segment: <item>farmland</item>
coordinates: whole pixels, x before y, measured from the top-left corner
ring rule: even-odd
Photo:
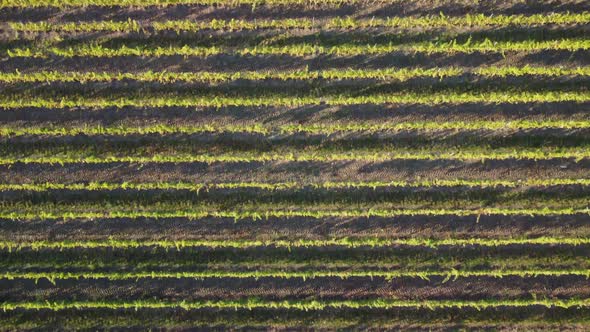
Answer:
[[[590,327],[590,2],[578,0],[435,0],[0,0],[0,330],[304,330],[524,330],[582,331]]]

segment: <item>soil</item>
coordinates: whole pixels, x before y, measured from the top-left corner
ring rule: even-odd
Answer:
[[[488,207],[587,209],[590,188],[581,185],[497,187],[368,188],[314,189],[313,184],[328,182],[368,182],[442,180],[590,179],[590,160],[582,158],[544,160],[412,160],[315,162],[115,163],[83,164],[14,163],[0,166],[0,184],[118,182],[267,183],[296,182],[305,188],[270,191],[261,189],[159,190],[115,190],[111,191],[55,190],[40,192],[17,190],[0,191],[0,210],[23,214],[34,209],[41,218],[0,219],[0,242],[135,240],[139,241],[226,240],[323,240],[337,238],[434,239],[590,239],[588,214],[548,215],[421,216],[386,218],[266,218],[259,220],[224,218],[130,218],[54,220],[43,217],[40,204],[61,206],[92,205],[92,211],[107,211],[117,204],[139,211],[142,205],[187,203],[235,211],[244,206],[282,208],[289,211],[330,206],[334,209],[444,207],[475,210]],[[310,247],[279,248],[272,246],[241,248],[184,247],[93,248],[43,249],[26,247],[0,250],[0,304],[23,302],[50,303],[54,301],[181,301],[255,299],[260,301],[393,299],[415,301],[589,300],[590,286],[586,277],[572,274],[590,269],[590,245],[553,245],[444,246]],[[590,2],[581,0],[459,0],[365,1],[344,5],[238,6],[177,5],[162,7],[0,8],[0,72],[77,71],[137,72],[256,71],[459,67],[471,70],[484,66],[536,66],[572,68],[590,65],[590,50],[562,50],[456,53],[395,52],[383,55],[238,56],[231,51],[259,45],[287,46],[308,43],[325,45],[383,45],[424,41],[541,41],[571,38],[587,42],[590,24],[519,27],[382,28],[350,30],[291,29],[283,30],[173,32],[89,33],[15,33],[7,22],[77,22],[138,20],[142,25],[169,20],[245,20],[308,18],[319,24],[335,17],[371,18],[437,16],[584,13],[590,11]],[[197,107],[17,108],[0,110],[0,126],[20,129],[36,127],[147,126],[263,125],[272,129],[268,134],[230,133],[68,136],[29,135],[0,138],[0,158],[57,155],[62,151],[89,150],[88,154],[227,153],[242,151],[330,150],[426,148],[436,151],[477,146],[487,149],[560,148],[586,148],[590,142],[589,129],[380,131],[325,134],[282,133],[276,129],[285,125],[327,125],[347,123],[391,124],[417,122],[548,120],[588,121],[590,103],[491,103],[382,105],[275,107]],[[371,330],[445,331],[468,330],[497,331],[536,330],[582,331],[590,329],[588,305],[567,308],[533,305],[521,307],[474,308],[332,308],[308,311],[265,308],[241,309],[126,309],[0,310],[0,330],[126,330],[220,331]],[[248,97],[271,94],[327,96],[337,94],[361,95],[413,91],[476,91],[587,92],[590,88],[589,76],[484,78],[466,74],[443,79],[419,78],[403,81],[370,79],[294,81],[265,80],[206,83],[141,83],[132,81],[93,83],[0,83],[1,97],[28,95],[37,97],[190,96],[236,95]],[[228,278],[48,279],[9,278],[5,273],[180,272],[217,271],[225,272],[266,271],[290,272],[337,271],[453,271],[572,271],[571,276],[469,277],[394,278]],[[152,47],[175,45],[228,47],[229,53],[205,57],[8,57],[14,47],[69,46],[96,43],[110,47],[133,45]]]

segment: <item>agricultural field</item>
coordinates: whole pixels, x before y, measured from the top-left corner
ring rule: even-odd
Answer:
[[[0,330],[317,330],[528,330],[581,331],[590,329],[590,1],[577,0],[0,0]]]

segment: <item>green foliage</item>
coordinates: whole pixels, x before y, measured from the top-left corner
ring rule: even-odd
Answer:
[[[395,181],[364,181],[328,182],[312,183],[282,182],[274,183],[252,182],[206,183],[180,182],[117,182],[57,183],[50,182],[42,183],[0,183],[0,191],[9,191],[16,190],[41,192],[51,190],[85,190],[89,191],[110,190],[189,190],[198,192],[202,190],[251,188],[269,190],[281,190],[310,188],[319,189],[352,189],[367,188],[408,187],[412,188],[423,187],[453,187],[490,188],[503,187],[512,188],[538,186],[539,187],[580,185],[581,186],[590,186],[590,179],[572,178],[544,178],[534,179],[530,178],[521,180],[493,180],[483,179],[479,180],[459,179],[452,179],[448,180],[440,179],[408,181],[401,180]]]
[[[474,74],[486,77],[504,77],[531,76],[545,76],[549,77],[566,76],[590,76],[590,67],[576,67],[572,68],[556,67],[541,67],[526,65],[524,66],[516,67],[512,66],[500,67],[478,67],[473,70]]]
[[[274,55],[286,55],[296,57],[303,57],[317,55],[349,56],[372,55],[384,55],[399,52],[413,53],[417,52],[429,54],[440,53],[446,54],[467,53],[537,52],[547,50],[578,51],[590,49],[590,40],[581,38],[567,38],[563,39],[538,41],[534,40],[516,41],[495,41],[488,39],[475,41],[469,40],[463,43],[456,40],[444,41],[428,41],[399,44],[372,44],[367,45],[345,44],[334,46],[326,46],[314,44],[295,44],[284,46],[269,46],[261,45],[237,49],[214,46],[209,47],[201,46],[194,47],[189,45],[164,47],[130,46],[124,45],[117,48],[112,48],[97,44],[85,44],[64,48],[54,46],[25,48],[14,48],[6,50],[8,57],[30,57],[41,58],[51,56],[57,56],[66,58],[77,57],[111,57],[130,56],[153,57],[175,56],[196,57],[205,57],[223,54],[233,54],[243,56]]]
[[[351,17],[335,18],[324,20],[314,20],[305,18],[269,20],[265,19],[249,20],[233,19],[227,20],[215,19],[208,21],[178,20],[171,20],[160,22],[150,22],[143,24],[135,20],[119,21],[58,22],[52,23],[44,21],[40,22],[7,22],[11,29],[15,31],[28,32],[96,32],[100,31],[119,32],[137,32],[146,30],[161,31],[169,30],[179,32],[187,31],[192,32],[207,30],[222,30],[231,31],[265,29],[348,29],[379,28],[383,27],[390,28],[413,29],[417,27],[426,29],[466,27],[484,27],[531,26],[555,24],[590,24],[590,13],[582,12],[580,13],[557,13],[526,15],[499,15],[469,14],[462,16],[431,15],[420,17],[397,17],[362,19],[356,19]]]
[[[361,122],[345,123],[307,124],[287,124],[276,127],[267,127],[261,124],[239,125],[217,125],[213,123],[209,124],[189,125],[178,125],[158,124],[142,126],[133,126],[125,124],[110,126],[42,126],[33,125],[24,127],[6,126],[0,126],[0,136],[22,136],[33,135],[56,136],[71,136],[83,134],[89,136],[101,135],[118,136],[154,134],[166,135],[171,134],[224,133],[251,133],[267,135],[272,134],[287,134],[306,133],[328,135],[338,133],[360,132],[367,133],[376,133],[389,131],[394,132],[408,130],[431,132],[447,130],[459,130],[463,131],[480,130],[493,130],[498,131],[507,130],[546,129],[590,129],[590,120],[527,120],[495,121],[470,121],[436,122],[433,121],[390,123],[385,122],[377,123],[365,123]]]
[[[388,271],[372,270],[364,271],[360,270],[348,271],[323,271],[319,270],[303,271],[266,270],[248,271],[210,271],[188,272],[167,272],[157,271],[135,272],[10,272],[0,272],[0,279],[31,279],[35,280],[46,279],[50,281],[74,279],[104,279],[108,280],[151,279],[172,279],[189,278],[193,279],[216,278],[281,278],[286,279],[299,278],[304,280],[318,278],[339,278],[343,279],[352,278],[383,278],[389,280],[396,278],[420,278],[426,280],[435,277],[443,277],[447,280],[455,280],[459,278],[487,277],[500,278],[517,276],[523,278],[545,276],[551,277],[570,276],[582,276],[590,278],[590,269],[582,270],[569,270],[481,270],[475,271],[453,270],[446,271],[442,270],[432,271]]]
[[[440,15],[428,15],[417,17],[395,17],[363,19],[356,19],[349,17],[332,19],[327,25],[327,28],[350,29],[386,27],[407,29],[422,28],[430,29],[441,28],[451,29],[459,27],[486,27],[529,26],[553,24],[585,24],[590,22],[590,13],[584,12],[578,13],[548,13],[529,15],[503,15],[467,14],[463,16],[448,16],[441,13]]]
[[[453,90],[447,91],[425,92],[408,91],[397,93],[370,94],[355,96],[350,95],[300,96],[277,95],[255,96],[236,96],[214,95],[207,96],[191,95],[177,95],[154,96],[155,95],[109,97],[67,96],[59,98],[21,95],[5,96],[0,97],[0,108],[22,108],[29,107],[52,108],[71,108],[75,107],[94,108],[121,107],[215,107],[242,106],[246,107],[273,106],[295,107],[315,105],[332,105],[337,106],[371,104],[379,105],[384,104],[414,104],[431,105],[477,103],[498,104],[502,103],[513,104],[536,103],[579,102],[590,102],[590,91],[537,91],[499,90],[466,92]]]
[[[119,240],[115,239],[82,241],[69,240],[57,241],[0,241],[0,249],[9,250],[16,250],[27,248],[34,250],[81,248],[87,249],[94,248],[104,248],[123,249],[147,247],[169,248],[178,250],[189,247],[226,248],[235,248],[240,249],[258,247],[292,248],[299,247],[320,247],[337,246],[350,248],[394,246],[410,246],[435,248],[449,246],[471,246],[494,247],[517,245],[549,245],[574,246],[590,244],[590,238],[572,238],[550,237],[493,239],[489,238],[448,238],[444,239],[416,238],[398,239],[374,238],[338,238],[323,240],[295,239],[291,240],[180,240],[176,241],[170,240]]]
[[[26,32],[48,32],[52,31],[69,32],[96,32],[100,31],[119,32],[138,32],[140,29],[140,24],[134,20],[129,19],[126,21],[104,21],[82,22],[52,23],[46,21],[36,22],[8,22],[8,24],[12,30]]]
[[[436,313],[440,324],[462,328],[474,322],[484,329],[482,315],[463,320],[456,315],[483,309],[522,317],[512,311],[539,311],[529,321],[548,318],[571,309],[586,326],[590,322],[576,310],[590,310],[590,299],[555,284],[590,277],[590,229],[582,222],[589,214],[590,183],[582,162],[564,171],[572,162],[590,158],[590,146],[584,136],[590,124],[580,109],[590,102],[590,66],[578,67],[580,53],[590,50],[590,39],[582,34],[590,22],[590,12],[499,15],[513,9],[500,8],[491,15],[478,14],[383,17],[399,5],[377,0],[0,0],[9,18],[23,12],[25,17],[53,17],[40,22],[5,22],[5,44],[1,51],[10,68],[19,63],[31,68],[0,73],[0,107],[10,113],[0,127],[0,166],[17,175],[0,182],[0,220],[5,227],[0,238],[0,281],[22,287],[44,278],[55,284],[49,291],[42,285],[23,296],[11,290],[0,305],[8,322],[0,322],[0,329],[68,328],[56,323],[41,327],[25,320],[41,309],[40,321],[54,312],[79,314],[85,319],[69,321],[92,330],[106,327],[87,323],[88,316],[144,310],[158,315],[196,309],[204,326],[235,328],[223,321],[223,311],[233,311],[246,329],[267,308],[267,326],[286,327],[285,320],[308,326],[302,311],[313,311],[321,326],[349,329],[355,318],[330,321],[328,315],[359,315],[355,325],[368,327],[365,311],[415,327]],[[169,301],[157,298],[163,284],[194,278],[216,283],[234,279],[297,278],[294,287],[308,287],[310,279],[356,278],[361,282],[413,277],[418,284],[402,297],[329,290],[332,296],[247,298],[234,295],[186,301],[171,293]],[[556,289],[542,289],[548,298],[538,298],[539,282],[513,293],[491,287],[486,298],[471,292],[471,280],[449,293],[444,282],[461,277],[479,281],[505,277],[542,279]],[[162,16],[215,17],[216,9],[197,6],[221,6],[224,19],[152,21],[152,13],[140,20],[112,21],[133,9],[127,7],[169,6],[190,5]],[[259,173],[255,164],[239,165],[226,177],[227,165],[185,165],[171,169],[162,163],[260,163],[277,162]],[[392,118],[385,117],[396,108],[362,114],[362,105],[408,105]],[[76,293],[81,284],[104,283],[116,293]],[[137,284],[140,296],[113,301],[123,283]],[[106,21],[63,22],[59,19],[97,11]],[[214,116],[201,114],[199,108],[237,107]],[[168,118],[155,113],[186,114],[187,108],[196,108],[194,118]],[[476,12],[488,5],[467,2],[461,12]],[[134,168],[150,164],[141,179],[134,183]],[[304,18],[281,18],[282,5]],[[278,6],[261,15],[246,13],[260,6]],[[523,65],[534,58],[537,63],[564,63],[564,67]],[[557,113],[536,110],[536,106],[553,102]],[[95,60],[112,71],[103,72],[87,67]],[[66,114],[71,107],[80,113],[53,119],[51,112]],[[373,69],[386,64],[427,66]],[[202,318],[219,314],[220,327]],[[324,68],[325,61],[355,68]],[[490,159],[506,162],[476,166],[476,162]],[[426,67],[461,62],[465,67]],[[148,228],[132,234],[135,221]],[[126,113],[112,119],[100,111]],[[296,162],[318,162],[299,170]],[[436,295],[413,295],[429,291],[438,286]],[[426,12],[422,4],[407,13]],[[221,69],[191,72],[191,67]],[[84,6],[114,7],[85,11]],[[114,162],[136,164],[117,169]],[[152,71],[148,69],[176,69],[184,72]],[[67,68],[72,71],[42,70],[38,68]],[[194,60],[177,65],[180,56]],[[278,174],[248,182],[276,170]],[[148,110],[157,116],[146,123]],[[330,15],[355,12],[355,17]],[[510,168],[524,166],[515,176]],[[59,9],[75,8],[64,16]],[[62,168],[50,165],[85,164]],[[550,53],[550,61],[536,61]],[[388,225],[410,220],[410,225]],[[122,324],[115,318],[105,324]],[[326,10],[345,5],[344,10]],[[144,288],[148,282],[159,288]]]
[[[185,82],[192,83],[196,82],[215,83],[239,80],[262,80],[273,79],[285,81],[290,80],[355,80],[368,79],[405,81],[417,78],[434,78],[441,79],[469,74],[486,77],[539,76],[555,77],[564,76],[590,76],[590,67],[565,68],[561,67],[534,67],[528,66],[518,67],[496,66],[471,69],[451,67],[425,69],[421,68],[354,69],[331,69],[315,71],[304,70],[284,71],[213,72],[154,72],[150,71],[136,73],[110,72],[69,72],[47,71],[24,73],[18,71],[10,73],[0,72],[0,82],[12,83],[73,82],[104,82],[121,81],[156,82],[164,84],[179,82]]]
[[[28,73],[22,73],[18,71],[13,73],[0,73],[0,81],[10,83],[33,82],[105,82],[129,80],[144,82],[172,83],[177,82],[201,82],[214,83],[241,80],[265,80],[270,79],[285,80],[306,80],[327,79],[332,80],[355,79],[375,79],[403,81],[421,77],[442,78],[461,75],[463,71],[457,68],[450,67],[448,68],[435,68],[431,69],[415,68],[411,69],[403,68],[375,69],[376,70],[331,69],[316,71],[303,70],[283,71],[257,71],[235,72],[141,72],[137,73],[81,72],[67,72],[47,71]],[[586,71],[585,66],[576,73]],[[564,72],[564,69],[557,69]]]
[[[466,198],[450,196],[442,200],[429,197],[406,198],[401,200],[363,201],[328,201],[296,202],[288,200],[271,202],[251,200],[234,200],[230,207],[215,200],[200,200],[196,202],[186,199],[164,200],[155,202],[138,200],[129,202],[123,201],[102,201],[63,203],[24,201],[13,202],[5,201],[0,203],[0,218],[12,220],[34,220],[38,219],[57,220],[110,218],[182,218],[197,219],[210,217],[219,218],[248,219],[257,220],[265,218],[287,218],[302,217],[319,219],[331,217],[336,218],[388,217],[409,216],[466,216],[499,215],[509,216],[520,215],[540,216],[586,214],[590,212],[587,206],[587,195],[559,199],[554,197],[523,195],[507,193],[500,196],[494,201],[478,199],[471,197]]]
[[[527,299],[505,300],[491,299],[470,301],[466,300],[407,300],[385,299],[347,300],[294,300],[272,301],[255,298],[247,298],[239,300],[219,300],[170,302],[158,300],[119,301],[73,301],[53,302],[49,301],[29,302],[3,302],[1,306],[3,310],[15,310],[19,309],[32,310],[96,309],[100,308],[117,310],[122,309],[141,309],[150,308],[154,309],[175,308],[184,309],[217,308],[250,309],[259,308],[276,309],[313,310],[323,310],[333,308],[379,308],[384,309],[407,308],[426,308],[431,310],[446,308],[474,308],[481,309],[505,307],[530,307],[535,306],[567,308],[577,308],[590,306],[590,299]]]

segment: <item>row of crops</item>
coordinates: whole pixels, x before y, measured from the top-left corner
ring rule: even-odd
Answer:
[[[275,0],[0,0],[0,330],[207,329],[279,330],[318,329],[501,330],[586,330],[590,324],[590,139],[590,4],[575,0],[523,2],[518,0],[481,1]]]

